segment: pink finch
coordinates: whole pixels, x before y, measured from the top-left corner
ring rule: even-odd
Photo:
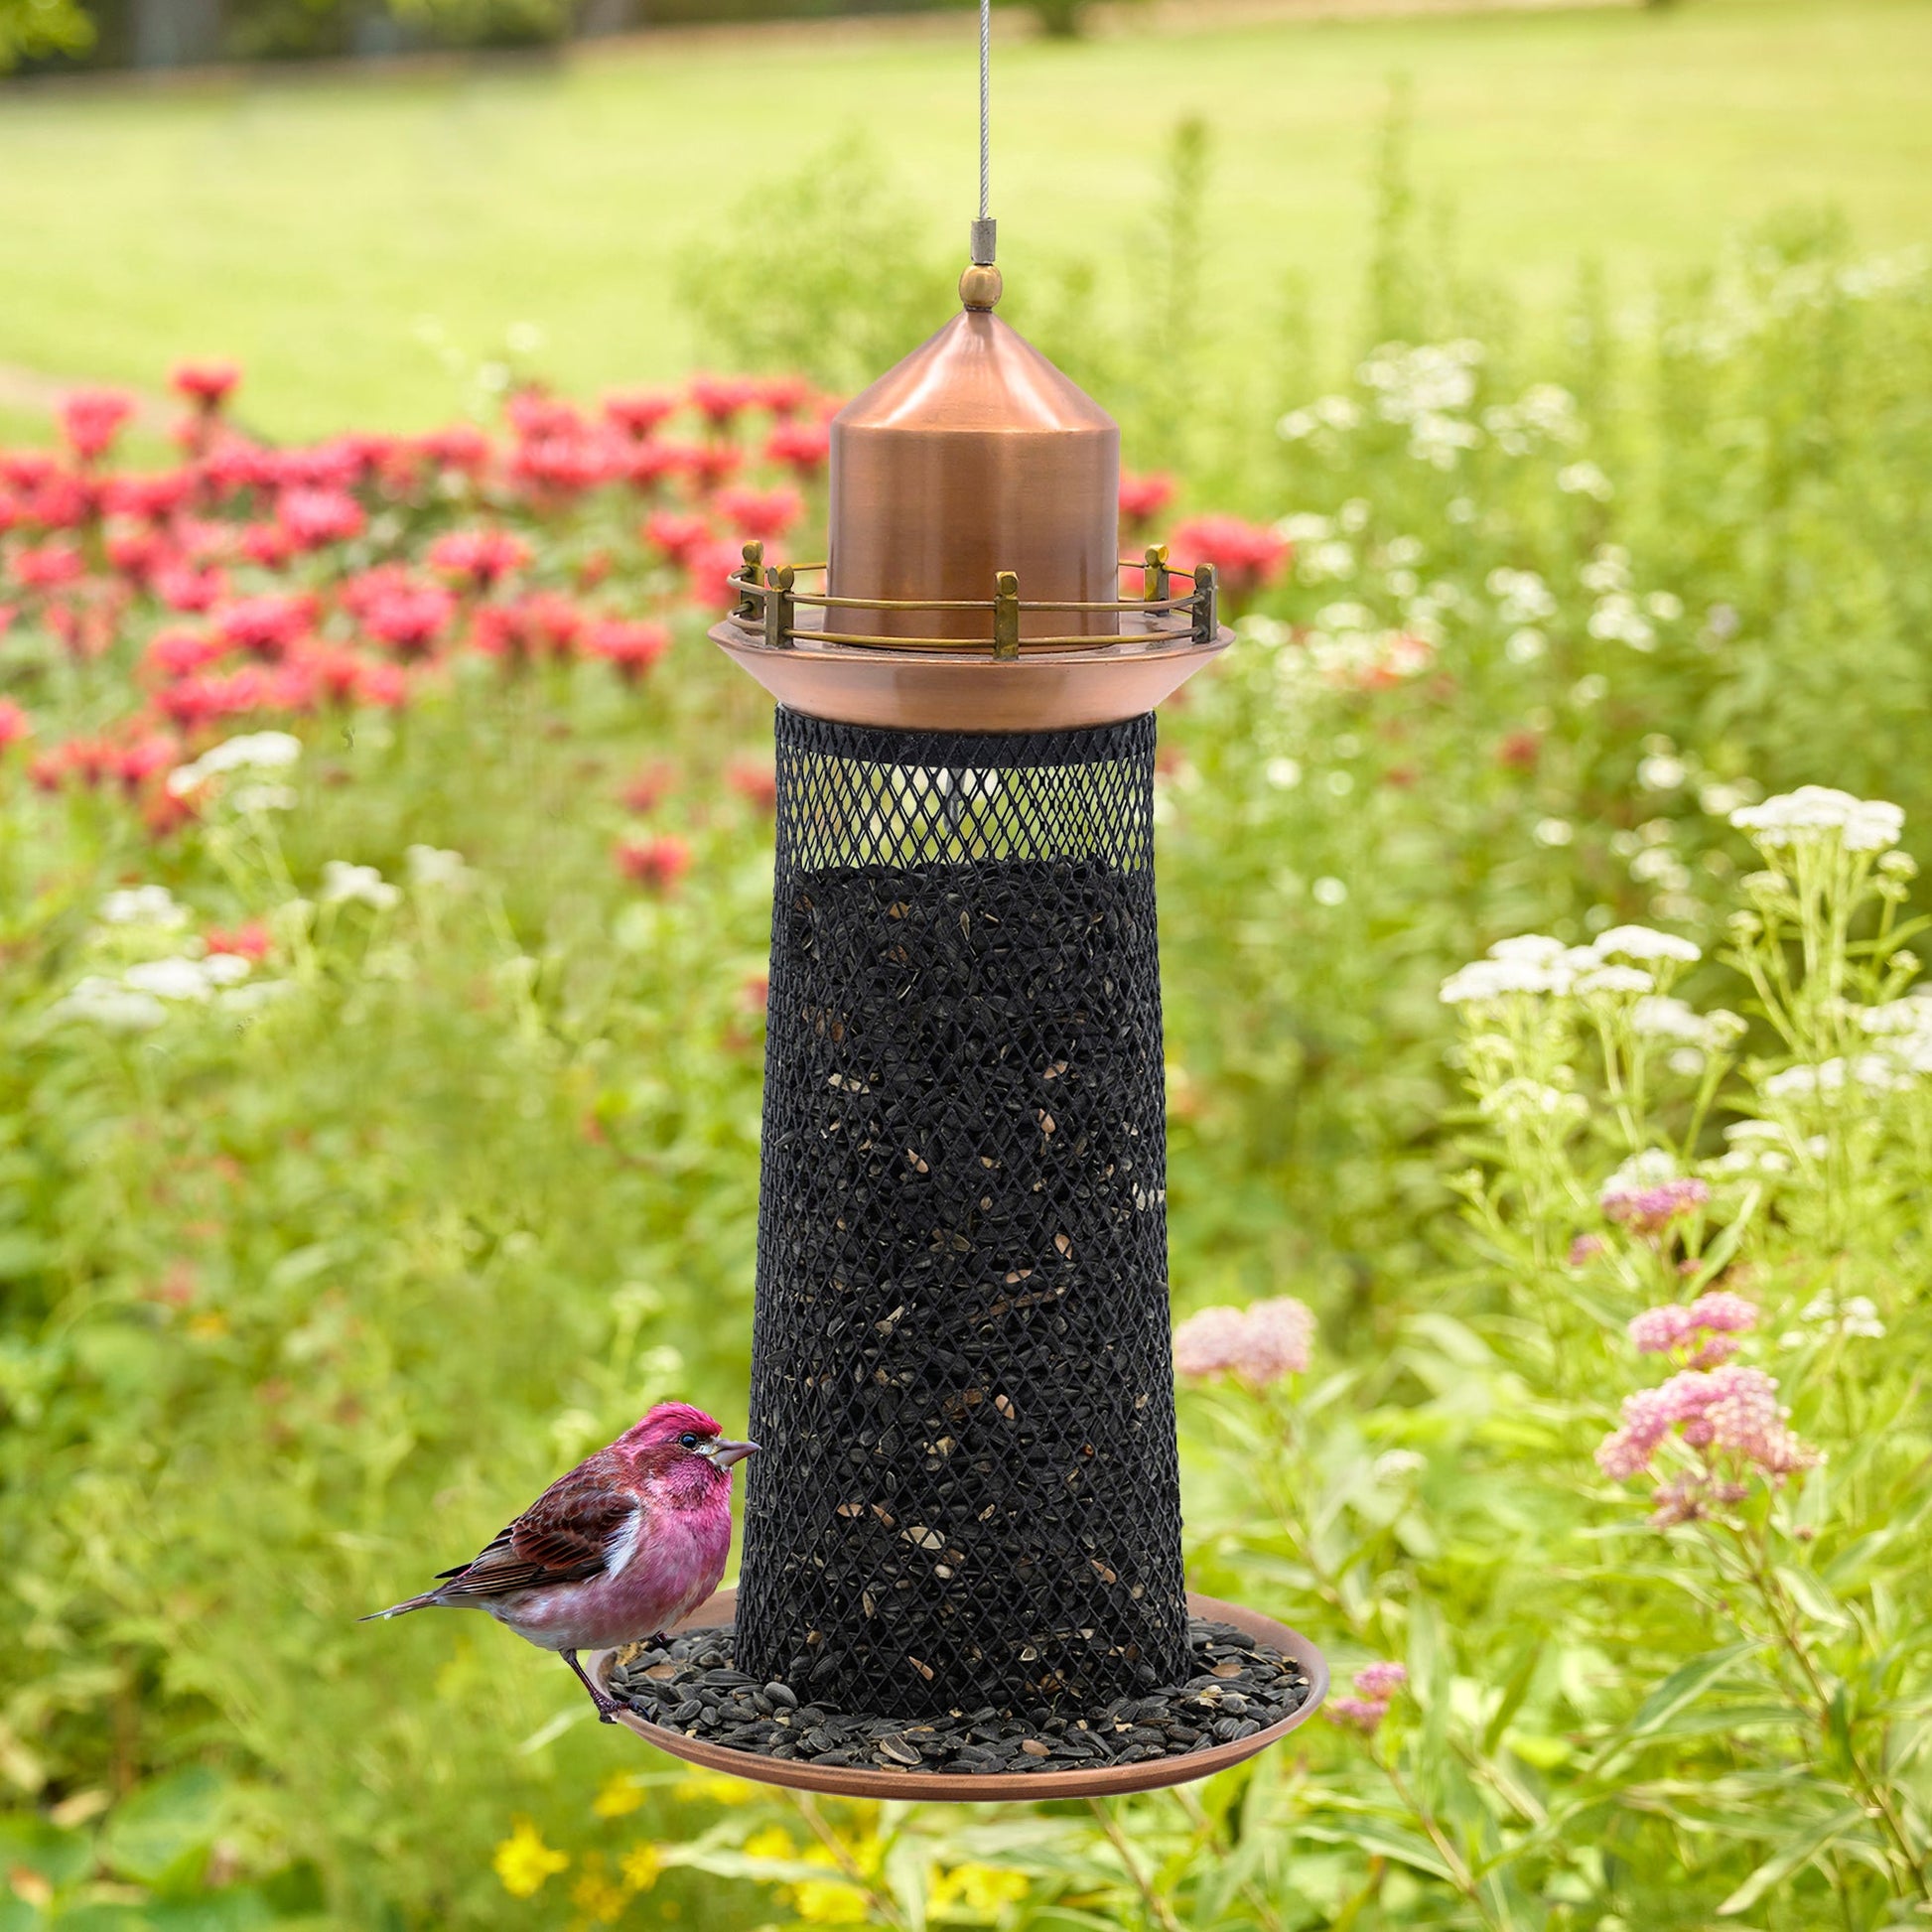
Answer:
[[[532,1643],[560,1653],[588,1690],[604,1723],[613,1722],[618,1708],[586,1675],[576,1653],[657,1637],[709,1598],[723,1578],[730,1541],[731,1468],[759,1449],[755,1443],[725,1439],[718,1422],[688,1403],[659,1403],[620,1438],[560,1478],[468,1564],[440,1574],[439,1587],[360,1620],[391,1617],[426,1607],[480,1607]]]

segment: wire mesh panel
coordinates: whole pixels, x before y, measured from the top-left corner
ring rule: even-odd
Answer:
[[[739,1668],[777,1677],[835,1709],[918,1713],[1112,1697],[1184,1677],[1187,1652],[1167,1291],[1162,1045],[1152,843],[1153,721],[1040,735],[907,734],[827,723],[779,711],[777,841],[751,1428],[765,1451],[751,1465],[737,1642]]]

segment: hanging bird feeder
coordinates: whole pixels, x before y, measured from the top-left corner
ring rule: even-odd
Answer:
[[[1124,566],[1118,554],[1118,427],[1004,321],[983,178],[960,314],[832,421],[829,563],[769,568],[750,543],[732,614],[710,634],[777,700],[777,838],[750,1429],[764,1450],[749,1471],[741,1580],[665,1642],[599,1664],[630,1726],[668,1753],[755,1779],[854,1795],[964,1799],[1091,1795],[1182,1782],[1248,1757],[1307,1720],[1327,1689],[1320,1653],[1285,1625],[1184,1590],[1168,1290],[1163,1056],[1153,856],[1154,707],[1229,644],[1210,567],[1174,571],[1158,549]]]

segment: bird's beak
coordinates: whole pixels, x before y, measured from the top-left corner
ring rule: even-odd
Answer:
[[[708,1452],[715,1465],[721,1468],[728,1469],[759,1450],[759,1445],[751,1441],[734,1441],[720,1438],[714,1442]]]

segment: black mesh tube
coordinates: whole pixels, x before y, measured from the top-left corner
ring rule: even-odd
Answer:
[[[1163,1062],[1152,843],[1154,721],[1039,735],[901,734],[778,713],[777,838],[751,1425],[765,1451],[751,1463],[737,1640],[739,1668],[786,1680],[834,1709],[917,1713],[1111,1698],[1185,1677],[1186,1639],[1167,1285]]]

